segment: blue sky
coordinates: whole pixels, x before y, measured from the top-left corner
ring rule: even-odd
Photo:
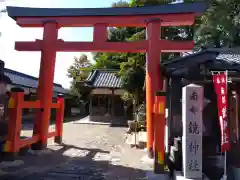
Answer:
[[[14,50],[14,41],[33,41],[36,39],[42,39],[42,33],[43,33],[41,28],[21,28],[17,26],[15,22],[5,14],[0,16],[0,31],[4,34],[0,38],[0,59],[5,61],[5,67],[22,72],[31,75],[38,77],[39,68],[40,60],[40,52],[19,52]],[[0,8],[7,6],[37,7],[62,8],[82,8],[105,7],[109,7],[114,2],[119,0],[56,0],[4,0],[0,0]],[[54,81],[61,84],[68,89],[69,85],[70,79],[66,76],[67,68],[72,64],[74,55],[79,57],[80,53],[57,53],[55,73]],[[59,38],[63,39],[67,41],[92,41],[92,35],[93,31],[92,28],[62,28],[59,32]],[[91,53],[87,53],[87,54],[91,60]]]

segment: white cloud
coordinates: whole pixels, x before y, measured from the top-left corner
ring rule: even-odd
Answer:
[[[36,39],[42,39],[42,33],[43,33],[41,28],[21,28],[16,25],[15,21],[10,18],[5,14],[0,17],[0,30],[3,34],[0,40],[0,57],[5,63],[6,68],[8,68],[31,75],[38,77],[40,62],[40,52],[19,52],[14,50],[14,45],[15,41],[33,41]],[[69,87],[70,79],[66,75],[68,67],[72,64],[74,55],[78,55],[81,53],[57,53],[54,81],[61,84],[65,87]],[[66,0],[10,0],[0,4],[0,8],[7,5],[19,6],[40,7],[65,7]],[[74,40],[72,28],[63,28],[65,29],[60,29],[59,34],[59,38],[66,40]]]

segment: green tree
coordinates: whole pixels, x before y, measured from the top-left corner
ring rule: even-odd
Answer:
[[[116,2],[112,4],[112,7],[116,8],[115,7],[117,8],[118,7],[129,7],[129,6],[128,2],[120,0],[119,2]]]
[[[88,76],[92,69],[92,65],[86,54],[83,54],[79,57],[74,57],[74,61],[73,65],[70,66],[67,71],[67,76],[72,79],[71,83],[70,90],[71,95],[75,96],[75,102],[79,104],[80,100],[86,101],[88,96],[89,90],[89,88],[85,86],[81,86],[81,82],[85,80]]]
[[[97,53],[93,56],[95,57],[95,62],[92,67],[92,68],[97,69],[119,69],[119,63],[118,63],[116,58],[115,57],[116,54],[114,53]]]
[[[197,46],[216,47],[228,46],[232,47],[240,45],[240,5],[239,0],[209,0],[209,7],[207,11],[197,20],[196,25],[195,41]]]
[[[161,29],[162,39],[175,40],[194,40],[197,47],[207,46],[211,47],[232,46],[239,46],[240,42],[240,5],[239,0],[209,0],[209,8],[201,17],[196,20],[195,26],[187,27],[164,27]],[[129,95],[125,95],[125,97],[132,97],[134,102],[139,102],[142,94],[145,76],[145,53],[105,53],[99,52],[93,54],[95,63],[87,68],[119,69],[120,73],[118,74],[123,78],[124,84],[124,88],[128,90]],[[108,30],[109,35],[108,40],[111,42],[133,41],[145,39],[146,32],[145,28],[121,27],[113,27]],[[112,7],[131,7],[148,6],[164,4],[173,2],[173,0],[131,0],[130,3],[124,1],[120,1],[112,4]],[[180,55],[179,53],[163,53],[161,58],[162,62]],[[193,2],[198,0],[184,0],[184,2]],[[137,81],[136,77],[140,77]],[[84,79],[81,76],[80,79]]]
[[[166,4],[171,3],[176,1],[174,0],[131,0],[130,3],[130,7],[137,7],[146,6],[150,6],[162,4]]]
[[[67,71],[68,71],[68,77],[71,78],[72,78],[77,81],[82,81],[86,79],[88,75],[91,70],[91,67],[92,65],[89,60],[87,55],[86,54],[82,54],[80,57],[76,57],[75,55],[74,59],[73,57],[74,61],[73,65],[70,66]]]
[[[142,103],[141,102],[144,98],[141,99],[140,97],[144,97],[143,88],[145,80],[145,53],[95,53],[94,56],[98,68],[102,68],[104,63],[104,68],[110,68],[114,67],[121,70],[119,74],[122,78],[124,82],[124,88],[132,95],[124,95],[124,97],[132,97],[134,107],[136,107],[138,103]],[[134,41],[146,39],[146,32],[145,28],[141,27],[132,28],[134,27],[118,28],[114,27],[109,29],[109,41],[113,42]],[[188,27],[180,27],[176,28],[172,27],[166,27],[162,29],[162,38],[170,40],[186,40],[193,39],[192,29]],[[169,3],[174,1],[158,0],[133,0],[127,5],[130,7],[134,7],[156,5]],[[178,53],[166,53],[162,55],[162,60],[167,60],[173,57],[181,55]],[[127,3],[122,1],[113,4],[113,7],[126,7]],[[114,64],[114,66],[111,65]]]

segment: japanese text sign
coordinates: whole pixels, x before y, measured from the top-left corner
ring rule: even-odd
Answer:
[[[183,135],[202,135],[202,118],[203,98],[203,88],[200,86],[191,84],[183,88],[182,108],[182,112],[183,130]]]
[[[213,81],[215,90],[217,97],[218,116],[219,121],[221,129],[221,151],[223,152],[229,150],[230,144],[229,145],[228,119],[228,102],[227,83],[227,77],[226,73],[221,73],[219,74],[214,74],[213,77]]]
[[[183,87],[182,94],[182,112],[183,134],[182,140],[183,158],[183,171],[184,177],[189,179],[196,178],[202,178],[202,119],[203,99],[204,99],[203,92],[203,87],[195,84],[190,84],[190,85]]]

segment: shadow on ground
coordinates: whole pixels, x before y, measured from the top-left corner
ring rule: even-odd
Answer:
[[[22,120],[22,130],[33,130],[34,120],[34,116],[29,116],[27,117],[23,117]],[[64,123],[68,123],[78,121],[78,120],[83,118],[87,115],[74,115],[76,116],[67,117],[64,119]],[[50,125],[55,125],[55,119],[51,119],[53,120],[50,120]]]
[[[103,117],[105,116],[97,116],[93,118],[89,117],[91,116],[87,116],[81,119],[79,118],[78,120],[74,121],[73,122],[73,123],[80,124],[84,124],[101,125],[107,125],[111,127],[128,127],[128,119],[127,117],[119,116],[112,117],[106,118]]]
[[[73,122],[71,123],[81,124],[81,123],[97,125],[107,125],[111,127],[128,127],[127,120],[128,119],[121,118],[117,118],[110,121],[102,121],[101,119],[98,121],[85,121],[84,119],[88,117],[89,116],[83,115],[74,115],[76,116],[66,117],[65,116],[64,123],[68,123]],[[22,120],[22,130],[33,130],[34,118],[34,116],[30,116],[28,117],[23,117]],[[55,125],[55,119],[54,119],[50,121],[50,125]],[[100,124],[103,123],[105,124]],[[82,120],[83,118],[83,122]]]
[[[18,164],[16,165],[7,166],[4,162],[0,164],[0,169],[2,169],[2,172],[0,172],[0,179],[3,180],[56,180],[96,180],[130,180],[145,179],[145,171],[139,169],[135,169],[130,167],[125,167],[112,163],[108,157],[109,151],[103,151],[100,149],[92,149],[82,148],[65,144],[63,144],[58,146],[54,146],[55,148],[48,149],[46,153],[35,154],[28,152],[23,156],[18,157]],[[105,158],[99,158],[99,154],[105,155]]]

